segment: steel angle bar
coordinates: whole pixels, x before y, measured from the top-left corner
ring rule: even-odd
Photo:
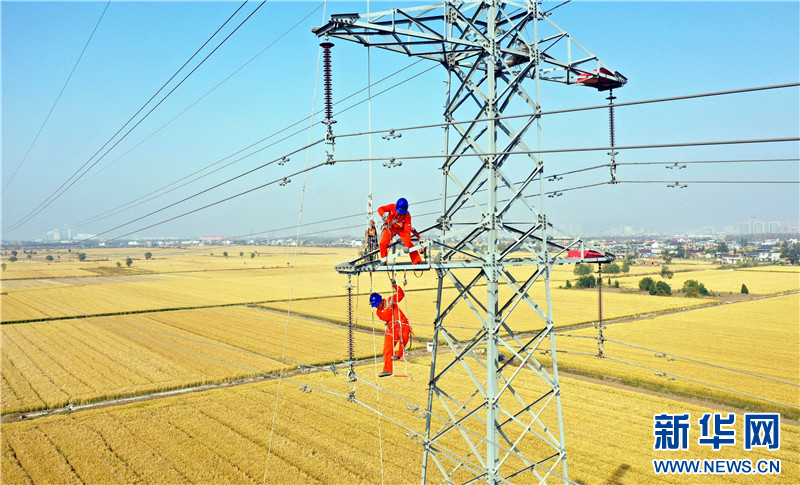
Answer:
[[[489,475],[485,472],[480,475],[475,477],[474,477],[463,484],[464,485],[469,485],[481,480],[485,479]]]
[[[505,10],[501,10],[501,15],[504,19],[499,22],[500,25],[511,24],[504,34],[498,39],[498,43],[505,41],[507,37],[513,34],[515,37],[519,37],[519,33],[525,28],[525,24],[529,23],[531,19],[535,17],[533,10],[528,9],[528,10],[510,15],[507,14]],[[518,39],[512,39],[509,44],[512,45]]]
[[[519,287],[511,274],[507,271],[502,271],[501,274],[502,279],[512,288],[514,289],[516,293],[509,301],[507,305],[510,305],[509,311],[505,312],[506,317],[510,315],[520,301],[525,301],[532,310],[537,313],[542,320],[546,323],[548,321],[548,317],[540,307],[531,299],[527,293],[528,288],[534,283],[536,278],[542,273],[542,267],[524,284],[528,286]],[[505,325],[506,318],[504,317],[502,321]]]
[[[480,467],[482,466],[469,460],[473,453],[463,456],[451,451],[446,448],[437,448],[431,447],[434,452],[456,464],[456,468],[463,467],[467,468],[472,473],[481,473]],[[449,474],[443,466],[439,470],[445,475]],[[433,461],[437,461],[435,457]]]
[[[566,478],[555,472],[554,468],[560,461],[560,454],[557,453],[537,463],[522,469],[504,478],[510,480],[527,471],[530,471],[536,475],[539,480],[539,483],[547,483],[544,481],[549,475],[553,474],[563,479]],[[553,468],[545,467],[541,464],[556,458],[558,457],[552,465]],[[536,468],[543,468],[549,472],[544,476],[539,475]],[[576,483],[571,481],[570,481],[572,483]]]
[[[498,111],[503,112],[514,98],[514,94],[518,96],[527,104],[534,109],[535,117],[537,117],[541,107],[528,95],[522,84],[523,78],[527,76],[529,72],[535,68],[535,63],[527,63],[524,68],[518,71],[500,71],[499,77],[508,84],[496,99],[503,100],[500,105]]]
[[[499,152],[498,160],[504,161],[512,155],[516,154],[513,150],[518,146],[522,147],[524,151],[518,154],[525,155],[538,163],[538,160],[532,150],[522,141],[522,137],[528,130],[534,122],[539,120],[539,116],[534,114],[524,120],[523,126],[519,128],[515,128],[509,124],[509,120],[498,120],[498,127],[502,129],[507,136],[509,136],[509,140]],[[538,110],[538,106],[533,106],[534,110]]]
[[[477,412],[481,410],[486,406],[483,404],[477,407],[476,407],[463,416],[458,419],[453,421],[450,425],[446,427],[430,439],[432,441],[436,441],[453,429],[461,427],[461,423],[473,416]]]
[[[482,473],[481,469],[468,467],[465,460],[458,461],[443,451],[447,450],[445,448],[432,450],[432,456],[444,478],[441,482],[453,483],[450,477],[461,467],[467,468],[471,473],[476,474]],[[436,457],[437,453],[453,462],[457,465],[453,470],[449,471],[443,465]],[[454,453],[450,452],[454,457],[461,458],[460,456]],[[470,453],[467,458],[471,455]]]
[[[478,444],[474,443],[470,438],[470,434],[465,430],[463,426],[460,425],[454,428],[460,432],[462,437],[472,451],[478,459],[482,467],[485,468],[486,464],[484,457],[480,453],[477,448],[477,446],[483,444],[487,441],[485,437],[476,436]],[[456,416],[448,407],[448,402],[439,396],[441,405],[445,408],[446,412],[451,416],[451,421],[456,422]],[[479,420],[480,420],[480,416],[474,416]],[[454,399],[452,402],[458,403]],[[486,405],[484,403],[481,407]]]
[[[452,485],[454,482],[450,479],[451,475],[451,472],[444,468],[443,464],[439,461],[437,455],[441,451],[431,448],[428,452],[433,459],[441,474],[444,478],[440,483],[446,483]],[[424,470],[425,474],[423,477],[423,483],[427,482],[426,477],[426,470]],[[474,473],[480,473],[478,470]]]
[[[526,426],[517,418],[524,413],[529,412],[531,408],[532,408],[545,399],[546,401],[542,406],[539,412],[534,414],[533,417],[537,419],[543,410],[545,410],[555,395],[555,391],[551,389],[533,402],[527,405],[514,414],[513,415],[509,413],[504,409],[501,410],[509,417],[502,423],[498,426],[502,428],[511,422],[516,421],[519,425]]]
[[[533,351],[527,353],[525,359],[521,358],[520,364],[507,381],[507,385],[502,388],[499,392],[502,393],[510,384],[515,377],[525,368],[527,368],[537,374],[539,378],[552,388],[556,387],[555,379],[547,373],[542,365],[535,357],[533,353],[538,347],[539,343],[549,334],[545,333],[537,344],[532,350]],[[513,351],[510,347],[506,347],[513,353]],[[531,361],[535,362],[535,367],[531,362]]]
[[[542,224],[538,223],[520,235],[518,233],[516,240],[503,251],[500,255],[498,259],[502,262],[506,257],[506,256],[514,251],[530,236],[542,228]],[[503,231],[509,234],[511,234],[507,231]]]
[[[535,243],[541,243],[543,238],[535,236],[533,232],[525,231],[517,228],[510,224],[503,224],[503,231],[510,235],[513,233],[513,235],[521,240],[526,241],[531,241]],[[540,220],[537,225],[537,229],[542,229],[543,222]],[[548,240],[548,246],[554,246],[561,247],[554,243]]]
[[[427,26],[424,21],[437,20],[441,17],[419,18],[410,15],[403,10],[399,8],[396,13],[408,19],[409,24],[419,27],[422,30],[426,30],[432,34],[436,36],[442,36],[438,32]],[[435,9],[432,8],[426,12],[426,14]]]
[[[472,260],[480,260],[481,257],[477,254],[471,253],[455,247],[441,243],[437,243],[437,245],[444,249],[448,249],[449,251],[448,256],[449,254],[450,259],[454,253],[458,253],[466,256]],[[452,268],[456,266],[447,266]],[[473,225],[475,223],[469,223]]]
[[[465,103],[467,99],[472,99],[481,110],[482,112],[489,98],[479,87],[487,78],[486,72],[479,68],[479,62],[485,55],[485,53],[481,53],[476,61],[466,73],[458,66],[453,66],[448,70],[457,77],[461,84],[453,96],[457,103],[452,103],[444,113],[454,113]],[[476,77],[480,78],[477,84],[471,80]],[[475,116],[470,119],[476,119]]]
[[[449,103],[445,108],[445,118],[447,122],[453,122],[454,120],[446,118],[457,111],[468,99],[472,99],[478,107],[483,108],[484,103],[479,100],[474,88],[478,88],[470,80],[477,70],[478,62],[465,74],[463,70],[459,67],[449,67],[449,72],[454,75],[460,82],[460,86],[453,95]],[[473,126],[481,122],[480,117],[472,116],[470,124]],[[460,123],[453,123],[449,126],[455,127],[455,125]],[[484,111],[481,108],[479,115]],[[482,84],[483,78],[480,82]]]
[[[515,291],[514,295],[508,299],[506,303],[498,311],[507,315],[511,313],[516,306],[517,302],[522,295],[527,294],[528,291],[538,279],[545,271],[546,267],[545,265],[537,265],[536,271],[520,286],[511,286]],[[508,283],[513,283],[517,285],[516,279],[508,271],[503,270],[501,277]],[[502,321],[505,322],[505,317]]]
[[[364,379],[358,376],[356,376],[361,382],[374,388],[381,392],[397,399],[402,402],[409,404],[415,404],[377,385],[373,382]],[[434,413],[428,413],[433,417],[443,422],[444,427],[453,420],[438,415]],[[473,436],[481,441],[486,441],[484,437],[476,433],[461,426],[461,430]],[[348,397],[343,394],[312,386],[308,387],[316,389],[324,392],[346,398]],[[447,396],[452,402],[462,406],[466,404],[461,404],[443,391],[439,391]],[[413,429],[409,428],[401,423],[395,423],[408,431],[416,433]],[[518,458],[533,464],[533,461],[524,457],[519,454]],[[359,402],[359,404],[377,413],[374,408]],[[476,419],[484,423],[480,416],[475,416]],[[502,450],[507,452],[512,450],[501,447]],[[284,379],[290,382],[297,383],[290,380]],[[393,420],[387,416],[388,419]],[[469,400],[473,398],[471,396]]]
[[[514,355],[520,359],[520,364],[523,365],[528,358],[527,356],[533,354],[538,347],[538,345],[547,335],[547,329],[543,328],[526,343],[522,344],[519,340],[507,326],[504,326],[511,334],[514,341],[519,346],[519,350],[516,350],[509,346],[505,340],[501,341]],[[511,360],[510,358],[504,365],[498,368],[498,372],[502,372],[505,367],[510,364]],[[520,357],[523,353],[527,354],[525,358]],[[528,348],[533,345],[532,349],[528,352]]]
[[[487,327],[487,323],[483,315],[487,313],[487,308],[478,300],[475,297],[471,292],[471,288],[466,288],[456,276],[449,270],[447,274],[456,289],[461,293],[465,293],[470,298],[464,298],[464,300],[477,316],[481,325],[485,328]],[[474,307],[474,303],[478,304],[483,312],[482,314]],[[478,275],[484,275],[483,271]]]
[[[451,153],[457,152],[467,145],[474,153],[468,156],[475,156],[479,157],[485,161],[487,156],[495,156],[486,154],[475,141],[479,139],[488,131],[486,127],[478,123],[472,124],[465,128],[459,123],[455,123],[451,126],[461,135],[461,138]],[[476,136],[471,136],[470,133],[476,129],[476,126],[479,130]],[[462,152],[462,157],[466,152],[466,147]]]
[[[461,358],[462,359],[453,359],[451,363],[448,366],[448,370],[456,363],[460,363],[466,370],[468,375],[479,389],[483,389],[484,383],[477,379],[477,378],[465,359]],[[453,336],[448,333],[444,334],[448,344],[455,354],[458,352],[458,346],[454,345],[450,338]],[[485,369],[485,364],[472,353],[469,352],[464,354],[465,357],[470,357],[473,359]],[[475,336],[483,335],[484,331],[483,329]],[[473,340],[479,343],[482,339],[477,339]],[[435,379],[430,385],[436,385]]]
[[[467,399],[465,402],[461,403],[454,399],[446,392],[437,388],[438,393],[437,395],[441,400],[443,395],[452,402],[458,405],[459,407],[455,414],[464,411],[475,396],[480,395],[480,389],[476,389]],[[442,433],[442,431],[449,427],[452,427],[454,421],[452,417],[444,421],[443,422],[436,432],[437,435]]]
[[[462,32],[462,38],[466,39],[468,33],[480,38],[482,42],[489,42],[489,40],[482,30],[477,27],[486,27],[486,23],[477,20],[482,10],[476,8],[472,19],[466,16],[461,9],[455,8],[451,8],[448,10],[454,17],[455,22],[452,22],[453,25],[458,27]]]
[[[448,330],[444,328],[441,328],[444,338],[451,350],[455,354],[459,353],[461,348],[460,344],[463,344],[463,341],[457,338]],[[466,342],[470,342],[476,339],[485,331],[483,327],[480,327],[475,335]]]
[[[441,434],[443,430],[455,427],[474,435],[478,438],[485,441],[485,437],[481,436],[474,432],[469,431],[459,425],[455,426],[453,425],[457,420],[457,414],[466,411],[471,414],[468,407],[467,407],[474,397],[479,394],[479,390],[477,390],[468,398],[466,402],[462,403],[455,399],[446,392],[440,389],[439,389],[436,396],[441,400],[446,412],[450,413],[450,417],[445,421],[437,431],[437,434]],[[451,413],[447,406],[447,402],[444,401],[445,396],[449,401],[459,407],[455,412]],[[480,416],[474,416],[476,420],[483,422]]]
[[[482,273],[478,273],[464,288],[464,290],[459,292],[459,294],[441,313],[434,323],[441,322],[464,296],[467,290],[471,289],[476,283],[482,280]]]
[[[512,422],[517,424],[525,429],[518,441],[527,433],[531,433],[555,449],[559,448],[559,441],[550,431],[548,427],[544,425],[540,418],[541,414],[552,402],[556,395],[554,390],[550,390],[539,399],[537,401],[545,400],[538,412],[534,413],[530,410],[536,403],[526,406],[516,414],[512,415],[502,408],[500,409],[505,415],[510,416],[508,420],[504,422],[504,426]],[[529,425],[524,424],[518,417],[524,413],[528,413],[533,421]],[[538,424],[546,436],[544,436],[534,429],[532,429],[533,424]]]
[[[555,379],[548,374],[540,362],[536,359],[534,354],[542,342],[547,337],[553,333],[546,328],[544,328],[527,343],[523,345],[508,327],[504,326],[509,332],[515,343],[520,346],[519,352],[509,346],[506,340],[501,340],[501,343],[513,354],[520,359],[520,364],[518,369],[515,374],[520,371],[523,367],[527,367],[538,375],[542,380],[553,388],[557,387]],[[508,360],[501,368],[501,369],[510,364],[511,360]],[[529,351],[528,348],[531,344],[535,344]],[[525,357],[520,356],[524,351]],[[536,366],[532,365],[530,361],[534,362]]]
[[[472,350],[477,344],[481,343],[482,339],[485,334],[485,329],[482,329],[476,337],[471,340],[453,359],[447,366],[440,371],[432,381],[432,384],[434,384],[457,363],[462,361],[464,357],[470,354]],[[451,349],[455,352],[456,348],[451,345]]]
[[[480,469],[481,465],[468,460],[473,454],[471,453],[465,456],[462,456],[445,448],[436,448],[431,446],[430,449],[434,461],[440,469],[440,471],[444,476],[448,477],[448,471],[444,466],[436,457],[437,455],[445,458],[456,464],[456,468],[463,467],[467,469],[472,473],[481,473]],[[453,482],[447,479],[448,483],[452,483]]]
[[[482,203],[475,199],[474,196],[482,185],[482,183],[475,189],[471,191],[466,188],[475,184],[479,174],[475,174],[469,182],[465,186],[453,172],[452,170],[448,170],[447,175],[450,179],[461,191],[456,197],[446,212],[444,216],[450,219],[458,211],[462,209],[465,204],[469,201],[473,204],[474,208],[480,211],[481,215],[485,217],[486,211]]]
[[[502,467],[506,460],[516,454],[521,453],[517,447],[522,440],[526,435],[527,432],[530,432],[530,427],[532,427],[535,422],[531,422],[528,426],[513,443],[502,428],[498,431],[509,444],[514,452],[515,453],[505,453],[503,457],[499,461],[498,469]],[[530,470],[534,465],[523,468],[523,470]]]

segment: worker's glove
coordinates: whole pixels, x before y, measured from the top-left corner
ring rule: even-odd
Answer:
[[[397,284],[396,283],[395,279],[391,278],[393,279],[390,279],[390,281],[393,286]]]
[[[387,212],[381,216],[384,223],[386,223],[387,222],[389,217],[389,213]]]

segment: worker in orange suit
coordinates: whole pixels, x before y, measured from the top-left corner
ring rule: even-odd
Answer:
[[[381,258],[386,258],[388,251],[388,246],[392,239],[395,235],[399,236],[403,244],[409,249],[414,246],[411,240],[411,216],[408,210],[408,203],[405,198],[401,198],[394,204],[390,204],[383,206],[378,209],[378,214],[384,219],[384,227],[379,245]],[[413,251],[409,254],[413,264],[421,263],[422,259],[417,251]]]
[[[400,308],[399,303],[404,297],[404,291],[392,280],[394,295],[387,300],[377,293],[371,293],[370,298],[370,305],[376,309],[376,315],[387,324],[384,336],[383,358],[384,362],[383,369],[379,376],[384,377],[393,375],[393,361],[403,358],[405,346],[408,344],[411,330],[408,320]],[[399,346],[396,354],[394,348]]]
[[[366,232],[366,241],[364,253],[368,253],[374,251],[378,245],[377,231],[374,220],[369,220],[369,226]]]

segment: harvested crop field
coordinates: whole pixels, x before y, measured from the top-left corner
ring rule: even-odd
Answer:
[[[356,395],[362,404],[349,402],[345,373],[333,374],[328,365],[346,360],[348,350],[346,277],[336,274],[330,266],[352,256],[351,249],[303,248],[294,264],[294,248],[236,248],[207,250],[157,250],[148,261],[139,255],[130,269],[110,267],[109,262],[130,257],[130,252],[102,250],[80,263],[64,252],[61,264],[29,261],[2,280],[2,377],[2,483],[188,483],[261,483],[268,458],[267,483],[417,483],[423,449],[410,437],[424,429],[424,419],[409,410],[426,403],[429,354],[418,344],[414,360],[403,368],[413,379],[379,379],[384,392],[375,394],[376,366],[360,364]],[[652,451],[653,413],[690,411],[693,417],[725,405],[740,415],[747,409],[797,415],[794,409],[751,398],[755,395],[798,407],[798,293],[770,297],[757,292],[732,304],[725,298],[654,297],[625,287],[646,273],[658,279],[659,267],[632,266],[631,275],[611,275],[623,288],[603,290],[604,321],[617,321],[604,330],[606,359],[560,352],[561,370],[581,379],[562,377],[564,416],[571,479],[579,483],[705,483],[687,476],[653,475],[652,459],[678,457]],[[576,278],[570,265],[554,268],[551,295],[556,326],[562,329],[556,339],[558,350],[596,354],[597,289],[564,289],[565,282]],[[354,357],[369,361],[381,353],[383,323],[375,318],[367,300],[371,290],[390,295],[389,279],[384,276],[354,278]],[[731,476],[731,483],[792,483],[798,476],[796,422],[782,424],[782,447],[778,453],[729,449],[717,452],[695,447],[683,458],[782,459],[782,474],[760,482],[746,476]],[[744,275],[761,291],[790,287],[795,273],[781,269],[721,271],[710,265],[674,264],[677,276],[734,287]],[[436,291],[434,275],[397,275],[407,294],[401,305],[421,340],[432,338]],[[460,302],[447,318],[453,333],[460,337],[471,337],[479,327],[473,311]],[[534,332],[543,326],[540,316],[522,305],[508,320],[515,332]],[[769,377],[759,379],[684,359],[670,360],[624,343]],[[281,370],[292,373],[282,384],[277,408],[278,382],[264,378]],[[541,283],[530,290],[535,302],[547,301]],[[468,394],[468,379],[448,390]],[[452,298],[455,290],[445,287],[445,298]],[[372,408],[387,415],[379,421]],[[550,356],[536,355],[546,365]],[[566,328],[587,323],[589,328]],[[525,277],[516,267],[514,277]]]
[[[362,384],[356,392],[359,403],[347,402],[345,377],[324,373],[304,376],[282,384],[276,410],[277,382],[266,382],[204,392],[3,425],[2,446],[2,473],[4,483],[63,483],[77,481],[88,483],[222,483],[262,482],[266,470],[267,483],[409,483],[419,481],[420,449],[405,433],[423,431],[425,422],[407,409],[407,402],[423,402],[426,391],[419,381],[391,380],[392,395],[382,394],[378,404],[374,388]],[[755,477],[735,475],[728,477],[729,483],[794,483],[800,476],[797,426],[782,425],[782,448],[776,452],[728,448],[718,451],[693,445],[690,452],[673,453],[653,451],[653,414],[686,411],[698,417],[715,409],[563,377],[566,442],[570,452],[570,479],[578,483],[707,483],[705,476],[653,475],[653,458],[742,459],[781,459],[781,475]],[[395,419],[380,421],[361,404],[377,407]],[[421,376],[427,372],[426,360],[413,363],[410,374]],[[374,380],[373,367],[359,367],[356,372]],[[305,393],[302,384],[314,389]],[[273,410],[278,418],[272,426]],[[519,483],[530,482],[523,476]]]

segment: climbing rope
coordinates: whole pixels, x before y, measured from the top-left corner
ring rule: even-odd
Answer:
[[[300,246],[299,241],[308,176],[308,170],[304,175],[303,187],[301,193],[295,249],[294,262],[290,286],[288,306],[286,316],[283,345],[279,376],[283,373],[288,334],[288,330],[296,271],[297,265],[297,258]],[[271,456],[271,452],[278,411],[282,379],[278,379],[274,409],[270,432],[265,469],[263,479],[263,484],[266,485]],[[310,119],[309,140],[310,142],[313,131],[314,115],[317,97],[317,87],[319,78],[321,51],[318,56],[314,93]],[[310,149],[307,150],[306,169],[308,169],[310,157]],[[325,18],[327,6],[326,0],[323,10],[323,19]]]
[[[407,355],[408,351],[412,346],[414,334],[413,330],[410,319],[408,324],[409,330],[409,336],[407,344],[404,345],[403,359],[405,364],[404,373],[409,379],[413,380],[413,379],[408,372],[408,364]],[[403,290],[404,294],[405,308],[405,313],[407,320],[409,315],[408,306],[408,301],[406,289],[407,285],[407,276],[404,270]],[[402,329],[401,334],[402,336]]]
[[[377,409],[379,434],[379,449],[381,469],[381,483],[384,484],[384,471],[382,439],[382,422],[381,418],[382,414],[380,408],[381,407],[380,396],[381,387],[378,385],[378,381],[377,350],[375,327],[375,312],[371,310],[373,345],[374,373],[376,393]],[[370,271],[370,296],[374,290],[373,289],[373,275]]]
[[[408,343],[404,344],[402,340],[403,329],[403,325],[402,321],[399,317],[400,307],[399,309],[400,302],[395,299],[395,302],[398,306],[398,318],[396,322],[399,328],[400,334],[400,343],[403,348],[404,374],[396,374],[393,367],[393,377],[406,377],[412,380],[414,379],[408,373],[408,362],[406,357],[407,349],[411,347],[413,332],[410,322],[408,323],[409,335]],[[405,292],[405,288],[407,284],[406,272],[404,270],[403,293],[403,299],[405,303],[405,314],[407,320],[408,318],[408,303]],[[387,272],[387,276],[392,284],[392,293],[394,297],[398,294],[395,290],[396,278],[396,272],[392,270],[391,274]],[[392,350],[394,356],[394,350],[396,343],[394,327],[387,329],[391,332],[392,338]],[[394,308],[392,308],[392,323],[395,323],[394,318]]]

